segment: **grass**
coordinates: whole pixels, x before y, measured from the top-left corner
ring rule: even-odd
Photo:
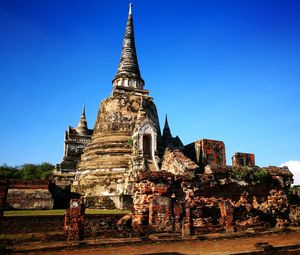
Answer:
[[[61,209],[56,209],[52,210],[18,210],[8,211],[4,211],[4,216],[42,216],[63,215],[65,214],[65,210]],[[86,209],[86,214],[123,214],[130,213],[130,211],[118,210],[114,210],[94,209]]]

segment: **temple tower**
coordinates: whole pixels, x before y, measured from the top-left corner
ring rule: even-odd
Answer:
[[[158,144],[160,144],[161,136],[156,107],[148,91],[144,89],[144,81],[141,77],[137,57],[135,45],[132,8],[132,4],[130,4],[122,51],[119,65],[115,76],[112,82],[113,88],[111,95],[101,103],[96,120],[92,137],[90,142],[85,148],[80,161],[77,167],[77,174],[73,183],[72,190],[83,195],[91,206],[97,208],[128,208],[132,192],[132,182],[136,172],[142,170],[146,171],[148,170],[155,171],[159,170]]]

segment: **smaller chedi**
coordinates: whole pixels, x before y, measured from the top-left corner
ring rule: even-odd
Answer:
[[[80,159],[80,157],[83,152],[83,150],[90,140],[92,135],[93,131],[92,129],[88,129],[87,124],[85,112],[85,107],[84,105],[80,119],[76,128],[69,127],[65,132],[64,149],[64,154],[63,159],[61,163],[56,165],[53,175],[56,185],[63,187],[68,186],[66,185],[71,185],[74,179],[76,172],[76,167]]]
[[[112,82],[112,94],[101,102],[93,131],[87,128],[84,111],[77,128],[69,128],[65,137],[65,154],[62,162],[55,168],[54,177],[58,185],[71,184],[72,191],[80,194],[91,208],[116,209],[132,209],[132,224],[135,229],[149,228],[157,232],[169,231],[182,232],[187,235],[193,233],[200,233],[209,229],[225,229],[229,231],[239,227],[261,225],[284,225],[288,220],[288,202],[286,194],[293,181],[293,176],[287,167],[256,167],[254,153],[235,153],[232,159],[232,166],[227,165],[224,142],[208,139],[201,139],[185,146],[178,136],[173,137],[166,117],[163,132],[161,133],[157,110],[153,99],[144,87],[145,83],[141,76],[136,52],[133,22],[132,6],[130,5],[120,61],[116,74]]]

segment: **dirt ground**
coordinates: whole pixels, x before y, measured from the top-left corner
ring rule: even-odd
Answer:
[[[75,255],[84,254],[92,255],[96,254],[115,255],[184,255],[204,255],[208,254],[212,255],[216,254],[220,254],[224,255],[237,253],[241,252],[258,251],[255,245],[258,242],[267,242],[274,246],[282,246],[300,244],[300,233],[294,233],[290,234],[281,234],[242,238],[215,240],[193,241],[188,241],[172,243],[159,243],[140,245],[131,245],[111,247],[91,248],[84,248],[76,250],[68,250],[48,252],[34,253],[35,254]]]

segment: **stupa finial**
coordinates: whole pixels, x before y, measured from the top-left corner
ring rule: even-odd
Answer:
[[[132,88],[143,89],[144,85],[144,81],[141,76],[139,68],[136,50],[135,43],[134,31],[133,22],[132,7],[133,5],[131,1],[129,4],[129,11],[127,21],[123,43],[122,51],[119,65],[115,76],[112,82],[114,87],[119,86],[127,87],[128,88]]]
[[[129,6],[129,14],[132,14],[132,5],[133,7],[132,1],[130,1]]]

